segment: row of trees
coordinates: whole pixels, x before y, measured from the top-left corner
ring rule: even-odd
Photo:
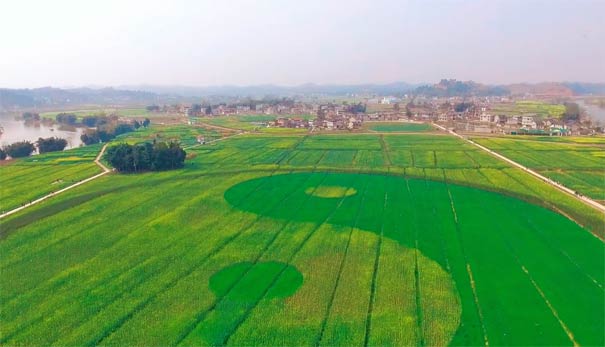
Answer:
[[[75,114],[65,113],[58,113],[55,118],[58,123],[70,125],[76,125],[77,123],[77,117]]]
[[[106,160],[115,168],[120,172],[131,172],[158,171],[174,169],[183,167],[186,154],[177,142],[155,142],[153,143],[148,143],[132,145],[124,143],[116,145],[108,148],[105,155]]]
[[[38,113],[30,112],[24,112],[22,115],[22,119],[27,122],[28,121],[40,121],[41,119],[40,115]]]
[[[119,117],[115,115],[110,116],[102,115],[91,115],[82,117],[81,124],[88,127],[101,127],[112,124],[115,124],[119,122]],[[58,113],[55,118],[58,123],[70,125],[78,125],[78,118],[76,114],[70,113]],[[145,118],[144,120],[140,122],[136,120],[132,123],[136,128],[149,126],[150,122],[149,118]]]
[[[0,149],[0,160],[5,160],[9,156],[13,158],[18,158],[30,156],[35,150],[37,148],[40,154],[44,153],[58,151],[62,151],[67,145],[67,140],[55,137],[50,137],[48,138],[39,138],[35,144],[29,141],[22,141],[11,144]]]
[[[113,123],[115,122],[107,123],[105,122],[101,123],[97,122],[96,125],[97,129],[90,129],[80,136],[81,141],[86,145],[89,145],[101,142],[107,142],[119,135],[137,130],[141,127],[147,127],[150,125],[150,121],[147,117],[144,121],[140,122],[135,120],[131,123]]]

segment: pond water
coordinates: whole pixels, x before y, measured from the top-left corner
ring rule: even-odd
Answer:
[[[80,137],[83,131],[83,128],[68,127],[70,128],[61,127],[59,124],[44,124],[39,122],[33,123],[25,123],[27,122],[12,119],[0,118],[0,127],[2,127],[2,132],[0,135],[0,145],[3,146],[25,140],[33,142],[37,141],[40,137],[44,138],[51,137],[56,137],[66,139],[68,144],[67,148],[79,147],[82,143]]]

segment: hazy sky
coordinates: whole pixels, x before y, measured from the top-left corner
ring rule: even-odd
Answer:
[[[227,0],[203,1],[167,0],[163,1],[95,0],[0,0],[0,87],[21,87],[141,84],[182,85],[264,84],[268,83],[290,85],[305,83],[432,82],[444,78],[470,79],[490,83],[553,81],[580,81],[605,82],[605,0],[442,1],[264,0],[245,1]]]

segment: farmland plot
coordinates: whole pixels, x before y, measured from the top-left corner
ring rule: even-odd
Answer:
[[[580,193],[599,200],[605,199],[605,180],[602,179],[605,168],[605,158],[601,155],[605,149],[600,141],[587,142],[570,140],[566,141],[552,141],[552,139],[543,139],[539,141],[526,138],[477,138],[476,141],[518,162],[523,165],[536,170],[548,177]]]
[[[571,220],[551,210],[522,201],[544,197],[552,209],[563,207],[567,211],[582,211],[583,207],[521,171],[496,162],[476,169],[475,164],[490,157],[450,137],[409,135],[409,139],[388,135],[382,144],[378,136],[345,136],[341,142],[330,136],[271,137],[242,137],[190,150],[197,155],[182,170],[138,175],[110,175],[0,221],[0,273],[3,279],[0,292],[0,341],[6,345],[355,345],[603,345],[605,267],[603,242]],[[460,185],[465,184],[506,191],[505,195]],[[421,160],[425,167],[415,165],[415,153],[431,153]],[[338,173],[343,170],[374,172],[370,174]],[[598,215],[580,221],[601,220]]]

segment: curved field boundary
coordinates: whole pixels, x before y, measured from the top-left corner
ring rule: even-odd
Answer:
[[[222,341],[216,341],[212,344],[226,345],[231,337],[248,317],[251,311],[255,309],[265,296],[267,292],[271,289],[278,280],[286,268],[285,266],[273,279],[265,290],[253,304],[246,308],[242,316],[237,320],[235,325],[230,330],[222,339]],[[331,217],[346,198],[346,196],[341,198],[337,206],[326,216],[325,220],[317,223],[313,229],[309,232],[284,263],[289,265],[307,242],[324,223],[331,218]],[[174,345],[179,345],[192,333],[200,326],[207,314],[211,312],[229,293],[237,283],[235,283],[223,297],[217,299],[211,307],[204,311],[204,316],[196,322],[195,326],[190,327],[188,331],[184,332]],[[269,244],[263,251],[263,253],[269,249]],[[242,276],[237,282],[238,282],[244,277]],[[262,257],[262,253],[258,258],[259,259]],[[286,224],[289,224],[293,221],[290,221]]]
[[[572,196],[588,205],[597,209],[605,213],[605,206],[585,196],[577,195],[575,191],[544,176],[535,171],[520,164],[500,154],[465,137],[436,124],[433,125],[469,143],[506,162],[538,178],[544,182]]]
[[[292,252],[285,263],[290,264],[301,251],[307,243],[316,233],[319,229],[333,217],[336,212],[342,205],[347,197],[348,196],[343,196],[333,208],[325,217],[322,221],[318,221],[311,231],[310,231],[296,248]],[[221,345],[227,345],[230,339],[248,317],[252,311],[256,308],[264,296],[274,285],[279,279],[285,269],[285,266],[280,273],[278,273],[260,299],[254,303],[254,305],[247,310],[244,316],[232,330],[228,336],[223,340]],[[332,296],[328,304],[326,311],[326,319],[329,313],[333,298]],[[352,229],[345,247],[345,252],[347,252],[349,246],[353,227]],[[340,270],[338,273],[338,278],[336,279],[334,288],[338,288],[338,283],[340,276]],[[344,263],[347,254],[343,254],[342,261]],[[319,344],[319,338],[316,338],[317,343]],[[310,194],[308,199],[310,199],[311,195]]]
[[[244,272],[241,275],[237,280],[232,283],[222,296],[218,296],[210,306],[197,313],[194,320],[184,328],[174,343],[175,346],[181,344],[204,320],[208,316],[210,312],[214,311],[220,303],[224,301],[225,299],[241,281],[254,267],[263,257],[275,242],[281,233],[292,221],[288,221],[281,226],[262,249],[254,258],[251,262],[251,266]],[[285,195],[276,205],[280,204],[287,200],[291,195],[292,191],[290,194]],[[254,224],[251,224],[242,229],[242,233],[249,229]],[[255,222],[264,217],[262,215],[258,215]],[[260,298],[264,297],[265,292]],[[280,272],[277,277],[282,273]]]
[[[189,268],[182,274],[164,285],[157,291],[148,298],[142,302],[129,312],[117,322],[102,336],[96,338],[96,340],[90,343],[91,346],[98,345],[110,336],[127,322],[140,312],[157,298],[162,293],[177,285],[180,281],[189,276],[209,261],[213,257],[242,235],[247,230],[257,223],[262,218],[259,216],[238,230],[235,234],[226,239],[224,242],[220,243],[198,262]],[[267,182],[264,179],[260,184],[242,199],[242,202],[250,196]]]

